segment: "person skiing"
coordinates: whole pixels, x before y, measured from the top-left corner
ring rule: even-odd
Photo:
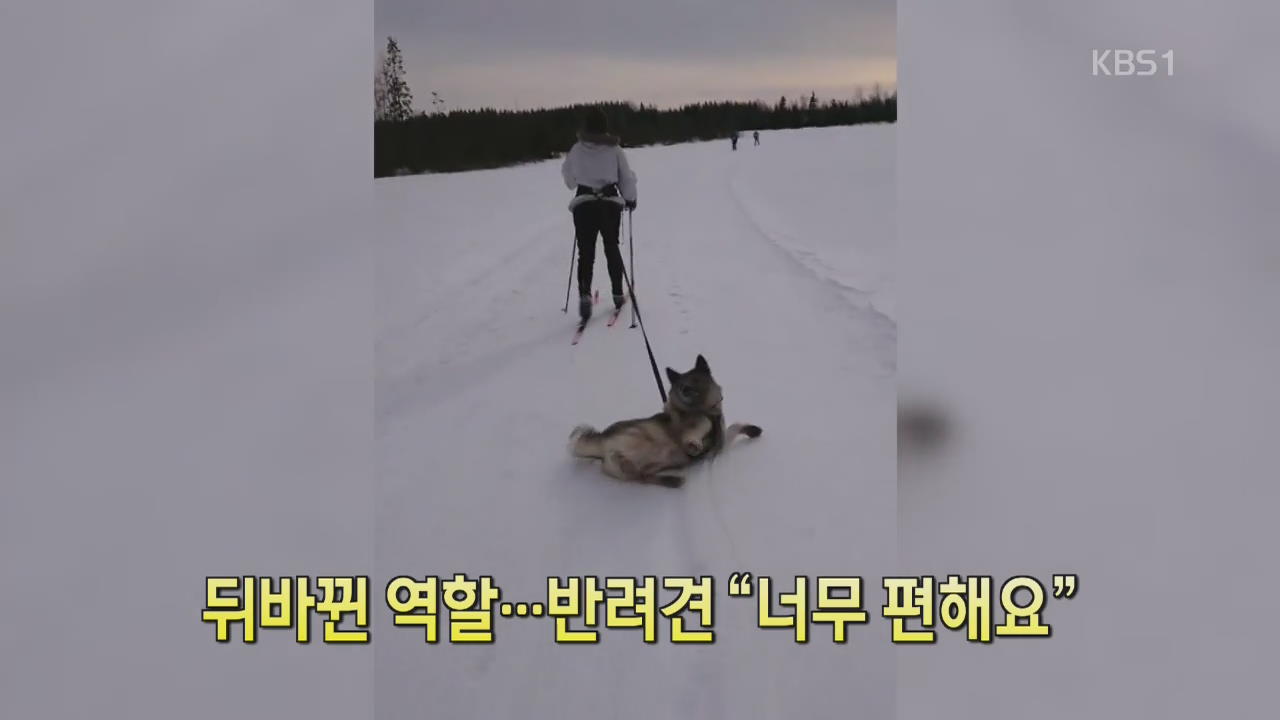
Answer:
[[[615,309],[620,309],[625,301],[623,284],[624,264],[619,244],[622,208],[633,210],[637,207],[636,177],[616,136],[609,133],[607,118],[601,109],[593,108],[585,115],[575,143],[567,154],[562,165],[562,174],[566,187],[576,192],[568,206],[573,216],[578,252],[578,284],[581,322],[585,324],[592,312],[592,284],[597,234],[602,238]]]
[[[753,131],[753,138],[755,146],[759,146],[760,142],[760,135],[758,131]]]
[[[736,151],[737,145],[739,138],[739,134],[737,131],[733,131],[731,135],[731,142],[732,150]]]

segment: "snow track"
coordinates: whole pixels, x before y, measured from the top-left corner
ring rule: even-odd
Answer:
[[[855,630],[848,646],[832,645],[829,626],[812,625],[808,645],[796,645],[788,632],[757,629],[754,600],[727,597],[725,582],[735,570],[770,575],[788,591],[794,575],[857,574],[867,582],[865,605],[875,607],[877,579],[895,559],[896,498],[894,361],[896,329],[880,304],[890,307],[894,128],[879,126],[763,133],[761,146],[704,143],[630,150],[640,182],[635,227],[635,290],[659,364],[685,371],[702,352],[724,388],[727,420],[760,423],[766,432],[691,474],[683,490],[623,484],[566,455],[567,434],[578,422],[596,425],[655,412],[660,403],[639,331],[594,320],[578,346],[569,345],[576,317],[562,313],[573,227],[556,161],[494,171],[379,180],[379,316],[377,400],[378,486],[375,551],[378,575],[492,575],[507,601],[545,601],[547,575],[714,576],[716,645],[671,645],[668,621],[659,617],[659,644],[645,645],[636,631],[601,629],[599,645],[557,646],[550,619],[497,618],[494,646],[426,645],[420,633],[383,623],[375,648],[378,717],[464,716],[485,717],[777,717],[839,712],[854,697],[865,717],[888,717],[893,705],[894,651],[876,622]],[[594,286],[607,298],[609,279],[598,252]]]

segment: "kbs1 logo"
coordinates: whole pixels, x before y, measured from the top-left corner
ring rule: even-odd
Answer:
[[[1173,76],[1173,50],[1169,50],[1159,55],[1157,50],[1147,49],[1138,50],[1118,49],[1101,50],[1095,49],[1092,53],[1092,75],[1097,76],[1152,76],[1161,72],[1161,60],[1163,60],[1164,72],[1167,76]]]

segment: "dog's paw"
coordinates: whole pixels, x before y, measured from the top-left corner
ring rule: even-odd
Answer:
[[[690,457],[697,457],[703,453],[703,445],[697,441],[689,441],[684,444],[684,452]]]
[[[758,438],[763,432],[761,427],[755,425],[747,424],[742,426],[741,432],[749,438]]]
[[[656,478],[657,482],[662,485],[669,488],[678,488],[682,487],[685,481],[685,478],[681,476],[671,475],[663,475]]]
[[[619,469],[625,477],[634,478],[640,475],[635,464],[628,458],[620,452],[614,451],[611,456],[612,461]]]

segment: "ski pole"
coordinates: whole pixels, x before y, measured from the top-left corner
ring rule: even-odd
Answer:
[[[633,235],[632,210],[628,209],[627,220],[628,218],[628,239],[630,258],[630,268],[628,280],[629,287],[634,283],[634,246]],[[637,323],[637,315],[636,306],[634,300],[634,292],[632,287],[633,302],[632,303],[632,322],[629,328],[635,328]]]
[[[569,298],[573,275],[573,269],[576,256],[576,235],[571,246],[571,262],[569,270],[569,277],[566,292],[566,298],[563,312],[567,314],[569,303]]]

